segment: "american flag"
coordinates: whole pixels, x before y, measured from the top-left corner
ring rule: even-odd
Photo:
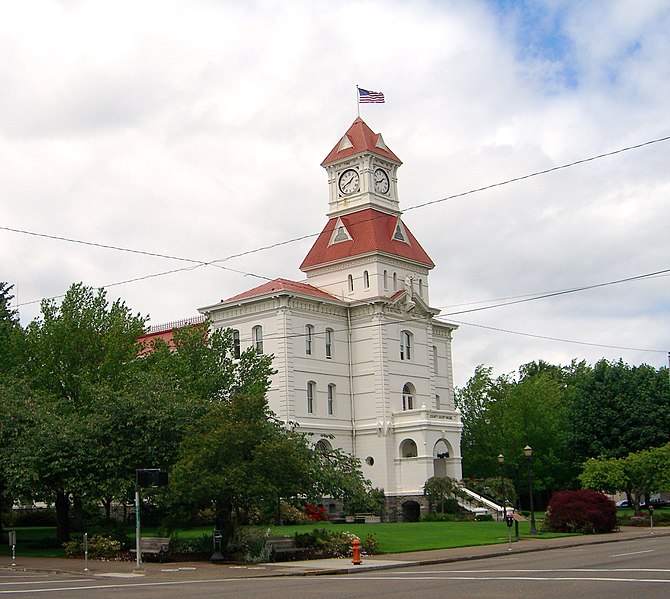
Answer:
[[[359,97],[359,103],[384,103],[385,101],[383,93],[374,91],[369,91],[358,87]]]

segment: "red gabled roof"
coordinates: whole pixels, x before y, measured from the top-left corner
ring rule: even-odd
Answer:
[[[403,226],[409,244],[392,238],[398,221],[400,217],[391,215],[372,209],[365,209],[339,217],[342,221],[352,239],[328,245],[332,237],[333,231],[338,219],[335,217],[330,219],[300,266],[301,271],[306,271],[316,266],[373,252],[381,252],[417,262],[431,268],[435,266],[433,262],[403,222]]]
[[[374,133],[359,116],[353,123],[342,138],[331,151],[320,166],[324,166],[328,164],[350,156],[356,155],[367,151],[391,160],[399,164],[402,164],[398,157],[386,146],[380,134]],[[341,143],[345,136],[351,145]]]
[[[221,303],[228,303],[279,292],[298,293],[326,299],[338,299],[333,296],[311,285],[279,278],[263,284],[257,287],[222,301]]]

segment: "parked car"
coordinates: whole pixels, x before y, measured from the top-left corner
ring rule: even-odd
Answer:
[[[618,508],[627,508],[632,507],[630,504],[628,500],[622,500],[618,502],[617,501],[616,506]]]
[[[657,508],[670,507],[670,502],[661,498],[651,498],[648,504],[656,509]]]

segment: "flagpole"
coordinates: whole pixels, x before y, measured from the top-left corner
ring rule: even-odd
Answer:
[[[357,111],[357,115],[359,119],[360,117],[360,107],[359,88],[357,84],[356,87],[356,95]]]

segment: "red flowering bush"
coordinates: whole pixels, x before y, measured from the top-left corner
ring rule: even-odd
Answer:
[[[554,532],[591,534],[611,532],[617,527],[616,507],[613,501],[603,494],[588,490],[578,490],[574,491],[562,491],[554,493],[549,502],[547,509],[547,513],[544,523],[545,529]]]
[[[311,521],[327,521],[328,519],[325,508],[316,506],[311,503],[307,503],[304,507],[305,514],[309,517]]]

